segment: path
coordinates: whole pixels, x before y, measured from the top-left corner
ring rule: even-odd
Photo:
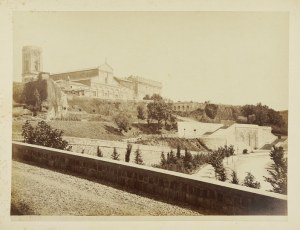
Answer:
[[[20,215],[20,212],[30,215],[79,215],[106,216],[115,215],[122,216],[126,215],[135,216],[145,216],[149,215],[156,216],[161,215],[165,216],[178,215],[200,215],[200,213],[184,208],[152,199],[127,192],[111,187],[76,177],[29,165],[13,161],[12,164],[12,204],[15,214]]]

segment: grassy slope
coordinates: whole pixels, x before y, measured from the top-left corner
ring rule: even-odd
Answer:
[[[58,129],[63,130],[65,136],[71,136],[85,138],[99,139],[112,140],[119,140],[134,137],[134,132],[137,132],[137,129],[133,128],[128,132],[123,134],[119,132],[114,124],[110,122],[92,122],[70,121],[48,121],[47,123],[52,127]],[[22,126],[24,123],[24,121],[13,121],[13,132],[20,133],[22,132]],[[36,124],[37,122],[35,121],[31,124]]]

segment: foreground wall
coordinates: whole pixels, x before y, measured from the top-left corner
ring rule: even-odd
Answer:
[[[67,173],[74,173],[94,179],[106,181],[139,191],[143,191],[156,196],[166,201],[175,201],[179,203],[186,203],[201,211],[210,214],[241,215],[287,215],[287,197],[283,195],[272,193],[216,181],[214,182],[191,178],[191,176],[164,170],[122,162],[90,156],[85,156],[80,154],[22,143],[13,142],[13,159],[18,161],[27,162],[63,171]]]

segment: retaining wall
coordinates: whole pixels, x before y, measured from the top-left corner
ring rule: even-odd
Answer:
[[[76,173],[94,179],[106,181],[120,185],[125,188],[129,188],[155,195],[166,201],[172,201],[183,202],[201,210],[205,210],[210,214],[239,215],[287,215],[287,196],[231,184],[217,181],[215,182],[192,178],[184,174],[123,162],[83,155],[76,153],[22,143],[13,142],[13,159],[59,170],[69,173]]]

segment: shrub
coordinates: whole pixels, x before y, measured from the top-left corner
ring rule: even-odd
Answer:
[[[248,150],[247,149],[243,149],[243,154],[247,154],[248,152]]]
[[[256,181],[255,182],[255,177],[249,172],[247,172],[247,176],[245,178],[243,182],[243,185],[249,187],[259,189],[260,187],[260,183]]]
[[[118,155],[117,151],[115,146],[112,154],[111,157],[113,160],[120,160],[119,157],[119,153]]]
[[[125,162],[129,162],[130,160],[130,156],[132,148],[132,145],[131,144],[127,144],[127,148],[125,156]]]
[[[97,156],[99,157],[103,157],[103,154],[99,146],[97,148]]]
[[[124,113],[120,112],[122,113],[120,113],[112,119],[114,119],[114,121],[120,130],[120,131],[124,130],[126,132],[128,131],[131,124],[130,118],[128,114]]]
[[[145,120],[146,116],[145,118],[145,107],[142,105],[138,105],[137,110],[138,113],[137,118],[141,120]]]
[[[142,155],[140,149],[138,148],[135,152],[135,163],[140,165],[144,165],[143,158],[142,160]]]
[[[54,129],[44,121],[40,121],[35,128],[28,122],[30,121],[26,121],[24,125],[22,127],[22,135],[24,138],[24,142],[26,143],[44,146],[54,148],[65,150],[66,150],[67,146],[68,146],[68,142],[62,139],[63,132],[62,130]]]
[[[239,184],[239,181],[237,177],[237,173],[234,171],[233,170],[231,176],[232,178],[230,182],[233,184]]]

